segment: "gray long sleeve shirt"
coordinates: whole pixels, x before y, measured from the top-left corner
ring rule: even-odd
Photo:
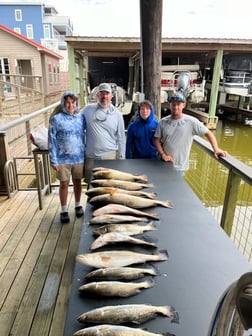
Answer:
[[[92,158],[100,158],[104,156],[109,155],[111,152],[118,151],[118,159],[125,159],[125,133],[124,122],[122,114],[116,109],[116,107],[110,104],[109,108],[101,108],[97,103],[88,105],[84,108],[82,112],[84,119],[86,130],[86,156]]]

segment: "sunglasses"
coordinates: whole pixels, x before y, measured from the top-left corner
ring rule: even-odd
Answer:
[[[172,96],[168,98],[168,101],[171,102],[184,102],[185,101],[184,97],[180,96]]]

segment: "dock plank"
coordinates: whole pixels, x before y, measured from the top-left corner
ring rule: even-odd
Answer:
[[[13,195],[11,199],[7,199],[0,203],[0,234],[4,239],[4,243],[0,242],[1,246],[0,253],[0,325],[1,335],[41,335],[62,336],[64,327],[75,259],[78,248],[83,218],[77,219],[74,212],[74,200],[73,191],[69,191],[70,215],[70,224],[61,225],[59,214],[60,210],[59,197],[56,189],[50,194],[43,197],[43,209],[39,211],[37,191],[21,191]],[[83,191],[83,205],[85,208],[86,197]]]

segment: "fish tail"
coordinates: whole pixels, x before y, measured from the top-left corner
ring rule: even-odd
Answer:
[[[168,201],[156,201],[157,203],[158,204],[167,208],[173,208],[174,207],[172,203],[171,202],[167,200]]]
[[[171,322],[174,323],[180,324],[179,323],[179,315],[175,308],[172,306],[168,307],[170,308],[170,313],[171,311],[172,317],[171,315],[172,319]]]
[[[163,250],[159,251],[159,260],[167,260],[169,256],[167,250]]]
[[[146,227],[149,229],[154,230],[158,229],[156,228],[156,224],[152,221],[148,223]]]
[[[148,177],[145,175],[140,175],[137,177],[143,181],[147,181],[146,182],[148,181]]]
[[[150,183],[145,185],[147,186],[145,187],[149,188],[153,188],[154,186],[154,184]]]
[[[144,280],[143,287],[145,288],[149,288],[154,287],[155,283],[156,282],[152,279],[150,279],[145,281]]]

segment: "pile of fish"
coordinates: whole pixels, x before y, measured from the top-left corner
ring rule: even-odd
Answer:
[[[89,222],[93,229],[94,240],[89,247],[90,253],[78,254],[76,260],[80,263],[95,268],[85,275],[86,282],[79,287],[80,295],[85,295],[108,297],[117,297],[124,298],[138,294],[143,290],[147,290],[155,286],[155,280],[132,281],[148,276],[154,277],[159,274],[154,267],[130,267],[135,264],[144,264],[148,262],[157,262],[169,260],[167,250],[152,253],[150,249],[156,249],[157,245],[153,242],[136,236],[149,232],[157,230],[157,225],[153,222],[160,219],[157,214],[142,210],[142,209],[160,206],[167,208],[173,208],[172,202],[157,200],[156,192],[144,192],[143,188],[154,188],[153,184],[149,182],[147,175],[137,175],[109,168],[98,167],[93,169],[93,178],[91,182],[92,187],[87,190],[88,201],[93,207],[92,217]],[[160,334],[129,326],[126,324],[140,324],[161,315],[170,318],[172,322],[179,323],[179,315],[173,306],[157,306],[149,304],[118,304],[120,305],[105,306],[82,313],[77,319],[80,323],[95,324],[94,326],[89,326],[74,333],[74,336],[80,335],[85,336],[99,335],[104,336],[129,336],[134,335],[151,336],[172,335],[168,333]],[[145,253],[136,252],[129,248],[123,249],[125,245],[149,249]],[[102,247],[103,251],[95,251]],[[114,248],[115,245],[120,249]]]

